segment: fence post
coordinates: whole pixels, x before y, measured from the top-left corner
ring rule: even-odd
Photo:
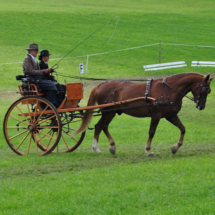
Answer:
[[[89,54],[88,56],[87,54],[86,67],[86,72],[87,74],[88,66]]]

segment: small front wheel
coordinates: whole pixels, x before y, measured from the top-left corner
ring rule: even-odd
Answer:
[[[75,150],[79,147],[83,140],[86,132],[81,133],[77,135],[73,136],[73,134],[79,127],[82,121],[83,116],[81,113],[77,112],[74,112],[70,113],[63,113],[60,115],[61,119],[62,128],[61,139],[58,144],[55,150],[55,151],[60,152],[71,152]]]
[[[61,130],[62,132],[61,121],[59,115],[56,108],[50,102],[43,98],[39,97],[35,97],[25,97],[20,99],[13,103],[6,113],[3,126],[5,139],[12,150],[19,155],[28,155],[29,153],[33,154],[44,155],[51,153],[57,145],[61,137]]]

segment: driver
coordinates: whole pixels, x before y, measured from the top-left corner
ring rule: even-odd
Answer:
[[[59,92],[60,84],[55,81],[52,79],[50,79],[50,75],[49,74],[53,72],[53,70],[48,68],[46,69],[40,69],[39,65],[35,57],[37,57],[38,51],[39,48],[37,44],[33,43],[31,43],[27,49],[28,53],[23,62],[23,70],[24,74],[38,84],[39,88],[44,92],[46,93],[50,102],[58,109],[59,105],[62,101],[61,102],[62,99]]]

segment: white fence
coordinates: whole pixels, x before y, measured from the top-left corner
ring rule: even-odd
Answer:
[[[153,46],[158,46],[158,51],[159,61],[157,62],[160,62],[161,56],[161,42],[158,43],[143,45],[135,47],[126,48],[118,50],[115,50],[107,52],[97,53],[93,53],[81,56],[67,57],[66,57],[63,59],[74,58],[81,58],[86,57],[85,70],[86,73],[88,69],[89,56],[90,57],[92,57],[98,55],[104,55],[117,52],[129,51],[130,50],[143,48]],[[157,66],[152,67],[149,65],[144,66],[145,71],[156,70],[167,69],[172,68],[183,67],[187,66],[185,62],[183,61],[178,61],[180,62],[165,63],[153,64]],[[200,66],[211,67],[215,67],[215,62],[207,61],[192,61],[192,62],[191,66],[196,67]],[[180,44],[166,43],[162,43],[162,45],[169,46],[185,46],[190,47],[209,48],[215,48],[215,46],[198,45]],[[22,62],[6,62],[4,63],[0,63],[0,66],[6,65],[17,64],[22,64]],[[50,59],[50,61],[57,61],[63,58],[55,58],[57,59]],[[177,63],[179,64],[174,64]]]
[[[162,63],[158,64],[146,65],[142,67],[146,70],[144,71],[152,71],[164,69],[174,68],[181,67],[185,67],[188,65],[184,62],[186,61],[178,61],[178,62]]]
[[[215,62],[207,61],[192,61],[191,66],[194,67],[215,67]]]

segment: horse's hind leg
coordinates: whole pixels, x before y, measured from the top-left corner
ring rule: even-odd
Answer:
[[[112,154],[115,154],[116,149],[115,142],[111,136],[108,130],[108,126],[114,117],[115,116],[115,112],[108,112],[110,113],[106,113],[102,114],[102,118],[99,121],[95,126],[95,131],[93,143],[92,148],[95,152],[100,153],[102,153],[101,152],[98,147],[98,143],[100,132],[103,130],[108,139],[110,143],[110,149],[109,149]]]
[[[98,143],[100,132],[101,134],[102,127],[102,123],[103,119],[101,118],[97,124],[95,125],[94,140],[93,138],[92,150],[97,153],[101,153],[101,152],[98,147]]]
[[[178,116],[176,115],[170,117],[166,117],[167,120],[180,129],[181,132],[179,140],[175,146],[174,144],[171,148],[172,153],[175,154],[178,150],[180,146],[182,146],[185,133],[185,128],[183,124],[181,122]]]

